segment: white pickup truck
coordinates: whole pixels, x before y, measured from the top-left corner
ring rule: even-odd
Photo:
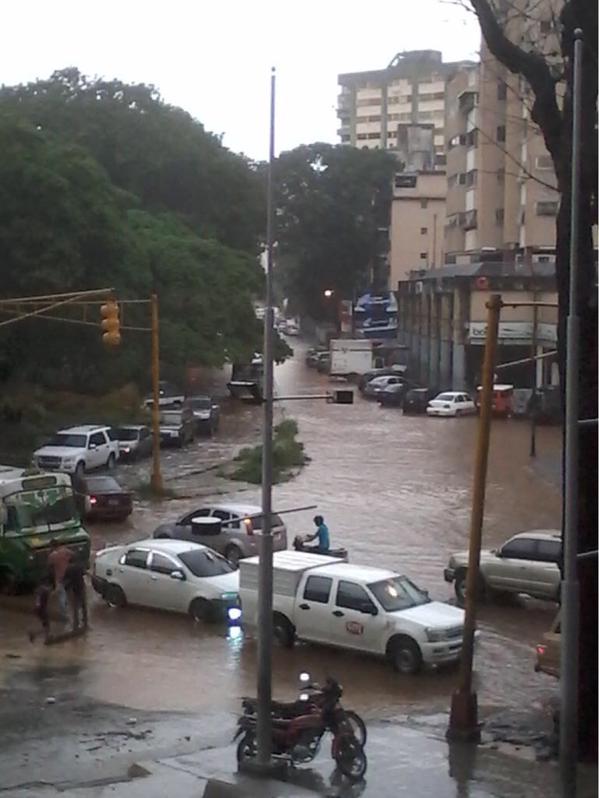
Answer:
[[[452,663],[459,659],[462,646],[464,611],[444,603],[433,601],[408,578],[389,570],[340,562],[327,556],[291,551],[281,551],[273,554],[273,604],[275,637],[283,645],[291,647],[296,639],[356,650],[388,658],[398,673],[417,673],[422,666]],[[250,630],[257,627],[258,556],[240,561],[240,594],[244,625]]]

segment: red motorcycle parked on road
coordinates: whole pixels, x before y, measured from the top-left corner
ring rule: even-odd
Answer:
[[[353,781],[362,780],[367,768],[367,758],[361,743],[355,734],[353,726],[339,702],[343,692],[342,687],[334,679],[328,679],[322,690],[322,701],[317,705],[308,706],[306,714],[285,718],[272,717],[272,748],[273,758],[285,761],[295,765],[311,762],[318,753],[324,734],[329,730],[333,736],[331,755],[341,773]],[[254,758],[257,752],[256,731],[256,714],[243,714],[238,720],[238,728],[234,739],[239,739],[237,750],[237,760],[239,764],[249,758]]]

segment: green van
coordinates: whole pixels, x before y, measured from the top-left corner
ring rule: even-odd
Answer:
[[[37,471],[28,471],[0,465],[0,592],[11,593],[21,586],[25,587],[35,585],[46,572],[51,540],[56,539],[73,551],[76,561],[88,568],[90,556],[90,537],[82,525],[76,508],[70,476],[62,473],[45,473]]]

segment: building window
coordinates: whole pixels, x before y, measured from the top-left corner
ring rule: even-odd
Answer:
[[[415,188],[417,184],[417,175],[403,174],[396,174],[394,180],[395,188]]]
[[[507,96],[507,85],[504,81],[500,80],[497,85],[497,100],[506,100]]]
[[[445,166],[447,162],[446,156],[443,154],[437,154],[435,157],[435,165],[438,166]]]
[[[497,225],[502,225],[504,222],[504,210],[503,208],[499,208],[495,210],[495,221]]]
[[[477,171],[478,170],[474,169],[469,171],[464,175],[465,179],[465,186],[470,187],[476,186],[477,182]]]
[[[503,125],[497,127],[496,136],[498,142],[503,144],[506,140],[506,127]]]
[[[551,156],[547,155],[536,156],[535,163],[535,168],[539,170],[553,170],[553,162]]]
[[[547,35],[551,33],[552,29],[552,22],[549,20],[542,20],[540,23],[540,30],[541,34]]]
[[[475,129],[468,132],[464,137],[464,142],[459,143],[464,143],[469,147],[477,147],[477,130]]]
[[[426,260],[427,258],[427,252],[421,252],[420,255],[420,259],[422,260]]]
[[[556,216],[558,211],[558,201],[540,201],[536,203],[536,212],[537,216]]]
[[[420,205],[422,209],[426,209],[428,206],[428,199],[421,199],[420,201]]]
[[[460,185],[466,185],[466,173],[459,173],[457,176],[457,183]]]
[[[422,235],[426,235],[428,232],[428,228],[426,227],[421,227],[420,230],[420,234]]]

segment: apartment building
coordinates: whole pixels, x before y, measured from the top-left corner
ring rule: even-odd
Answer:
[[[339,134],[341,142],[359,147],[389,149],[397,149],[399,125],[431,125],[434,132],[435,165],[443,167],[445,154],[445,95],[447,79],[462,66],[471,62],[443,62],[441,52],[433,50],[400,52],[385,69],[338,75],[338,81],[341,90],[338,99]]]
[[[391,213],[390,238],[390,283],[395,288],[399,281],[407,279],[411,270],[437,268],[443,264],[444,241],[444,229],[446,210],[446,176],[444,171],[438,169],[432,171],[418,170],[395,174]]]
[[[483,250],[500,250],[507,259],[521,258],[536,261],[548,258],[555,245],[555,222],[559,199],[553,167],[539,130],[530,118],[531,99],[525,81],[507,72],[489,53],[483,44],[480,66],[463,68],[448,81],[446,125],[447,215],[445,233],[445,249],[448,262],[460,262]]]

